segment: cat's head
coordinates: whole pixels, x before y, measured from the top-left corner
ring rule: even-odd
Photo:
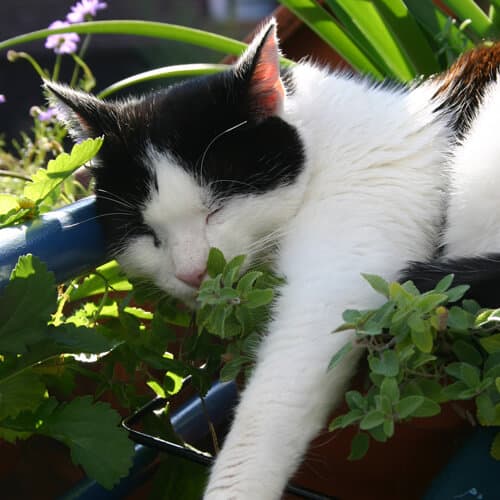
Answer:
[[[204,275],[209,247],[219,247],[229,259],[243,253],[253,257],[275,240],[283,225],[295,212],[300,200],[304,153],[302,142],[295,128],[283,119],[287,90],[280,76],[279,59],[275,22],[271,21],[258,35],[234,67],[220,73],[193,79],[141,97],[115,102],[100,100],[93,96],[57,84],[47,83],[51,101],[59,108],[76,138],[104,136],[104,144],[98,156],[95,169],[97,208],[110,250],[130,273],[148,278],[167,292],[185,300],[192,298]]]

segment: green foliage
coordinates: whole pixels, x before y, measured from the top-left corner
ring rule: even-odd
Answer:
[[[367,436],[383,442],[393,436],[396,422],[416,417],[429,417],[440,413],[442,404],[451,401],[474,400],[477,408],[476,418],[483,425],[498,425],[500,421],[500,332],[500,316],[497,310],[482,309],[473,301],[462,299],[468,288],[464,285],[452,287],[453,275],[446,276],[430,292],[420,293],[412,283],[388,283],[378,276],[363,275],[371,287],[388,301],[376,310],[363,311],[349,310],[342,315],[345,321],[336,331],[351,329],[355,331],[355,344],[366,347],[368,352],[369,378],[372,383],[364,395],[352,390],[345,395],[350,411],[335,418],[330,425],[330,431],[353,425],[368,433],[358,434],[353,442],[350,458],[362,456],[368,448]],[[353,346],[351,342],[332,357],[331,367],[340,362]]]
[[[445,0],[446,11],[431,0],[376,0],[372,1],[328,0],[322,5],[317,0],[279,0],[282,4],[293,12],[357,71],[369,74],[378,79],[390,78],[407,82],[420,75],[430,75],[446,68],[465,50],[471,48],[477,42],[497,39],[500,32],[500,26],[496,8],[492,8],[487,15],[474,0]]]
[[[130,468],[132,445],[118,426],[119,413],[97,399],[105,394],[124,410],[139,408],[150,396],[142,390],[147,386],[152,394],[175,395],[188,375],[202,397],[216,376],[228,381],[252,370],[255,349],[264,330],[274,290],[282,282],[265,269],[246,269],[244,255],[227,262],[221,252],[212,248],[208,262],[208,277],[198,294],[199,307],[194,315],[183,306],[149,285],[129,281],[114,260],[66,284],[58,284],[42,262],[30,255],[21,256],[6,288],[0,293],[0,438],[13,442],[40,433],[57,439],[69,446],[74,462],[107,488],[112,487]],[[436,415],[445,401],[474,399],[478,420],[482,425],[500,425],[500,311],[483,310],[472,301],[462,300],[466,286],[451,287],[452,276],[444,278],[431,293],[420,294],[412,283],[389,283],[375,275],[364,275],[368,283],[388,301],[376,311],[345,311],[339,330],[355,329],[357,343],[367,347],[371,386],[365,394],[351,390],[345,395],[350,410],[330,423],[333,430],[356,424],[360,431],[353,440],[349,459],[360,459],[368,450],[370,437],[383,442],[394,434],[397,421]],[[471,0],[445,0],[452,18],[429,0],[379,0],[361,3],[348,0],[281,0],[354,68],[377,79],[389,78],[405,81],[442,70],[476,42],[497,37],[500,27],[496,0],[487,15]],[[86,140],[67,154],[62,151],[66,130],[55,118],[41,119],[43,108],[33,107],[33,129],[12,140],[9,152],[0,136],[0,154],[2,189],[0,196],[0,228],[18,224],[91,193],[92,185],[73,174],[77,168],[88,163],[101,147],[102,139]],[[58,81],[62,60],[74,66],[70,86],[90,92],[97,81],[83,59],[89,34],[125,34],[181,41],[227,53],[241,54],[246,44],[211,33],[170,24],[139,21],[97,21],[59,29],[35,31],[0,43],[0,50],[56,33],[75,32],[87,35],[79,54],[57,56],[52,71],[42,69],[29,53],[9,51],[7,59],[27,61],[39,76]],[[165,498],[199,498],[205,478],[202,470],[170,461],[166,465],[169,479]],[[117,82],[98,93],[102,98],[128,86],[153,79],[211,73],[225,69],[224,65],[196,64],[154,69]],[[92,396],[75,396],[76,377],[86,377],[93,385]],[[330,360],[331,370],[355,347],[349,342]],[[146,421],[145,432],[166,428],[166,421]],[[500,457],[500,441],[498,435],[492,446],[492,456]],[[133,381],[144,380],[143,388]]]

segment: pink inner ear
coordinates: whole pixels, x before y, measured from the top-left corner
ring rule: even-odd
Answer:
[[[274,26],[266,35],[258,51],[257,57],[250,83],[250,94],[252,106],[252,111],[261,118],[265,118],[276,114],[281,111],[284,102],[285,92],[280,76],[279,69],[279,52],[276,37],[276,29]]]

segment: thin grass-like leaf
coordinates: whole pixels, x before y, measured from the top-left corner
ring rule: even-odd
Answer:
[[[399,80],[408,81],[414,78],[417,73],[417,69],[411,60],[405,56],[401,46],[389,30],[387,22],[383,19],[375,2],[371,2],[364,0],[353,2],[349,0],[327,0],[328,5],[336,15],[343,13],[347,15],[357,27],[364,36],[372,48],[369,52],[372,58],[374,52],[382,58],[385,67],[389,69],[389,76],[393,75]]]
[[[152,80],[167,78],[192,76],[216,73],[222,71],[230,66],[222,64],[185,64],[183,65],[175,65],[159,68],[136,74],[116,82],[102,90],[97,94],[99,98],[104,98],[128,87]]]
[[[471,21],[469,28],[475,35],[482,39],[498,35],[498,31],[496,27],[488,17],[487,15],[474,0],[442,0],[445,5],[450,8],[461,21],[468,19]]]
[[[44,29],[28,33],[8,39],[0,43],[0,50],[43,38],[53,34],[73,32],[81,34],[111,34],[130,35],[161,39],[169,39],[205,47],[220,52],[238,55],[247,47],[245,43],[223,36],[200,30],[166,23],[132,20],[112,20],[108,21],[96,21],[74,24],[64,28]]]
[[[400,48],[401,52],[406,59],[412,66],[417,75],[423,74],[427,75],[435,73],[440,69],[435,55],[432,49],[419,26],[406,5],[402,0],[375,0],[374,2],[387,28],[392,34],[396,46]]]
[[[370,59],[350,38],[327,11],[312,0],[279,0],[285,6],[308,25],[321,38],[336,51],[354,68],[362,73],[368,73],[378,79],[382,79],[383,75],[381,72]]]

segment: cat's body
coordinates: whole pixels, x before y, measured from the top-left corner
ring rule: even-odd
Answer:
[[[330,410],[341,398],[361,352],[356,349],[333,370],[326,372],[330,359],[353,335],[352,331],[332,334],[346,308],[376,308],[381,300],[360,277],[361,272],[374,273],[395,281],[409,262],[432,260],[442,239],[445,218],[444,240],[450,256],[473,256],[474,243],[456,220],[481,211],[464,203],[463,190],[449,191],[468,177],[466,149],[476,147],[466,137],[455,161],[448,161],[457,141],[442,82],[438,79],[412,89],[375,86],[368,81],[341,74],[333,74],[305,62],[294,67],[280,80],[274,23],[264,29],[233,71],[139,100],[109,105],[58,86],[51,86],[63,111],[75,122],[81,136],[106,136],[96,172],[98,205],[109,240],[125,269],[151,278],[163,289],[189,302],[205,273],[205,260],[211,245],[219,248],[230,258],[242,253],[254,258],[273,245],[272,265],[287,279],[277,299],[267,333],[258,350],[256,367],[242,395],[230,433],[212,471],[205,497],[210,500],[262,500],[279,498],[286,482],[299,464],[310,440],[323,426]],[[500,210],[490,217],[493,233],[482,239],[481,251],[500,250]],[[475,205],[481,185],[470,188],[470,205]],[[490,99],[500,111],[500,91],[496,86]],[[499,153],[491,148],[491,167]],[[494,200],[487,210],[496,210]]]

